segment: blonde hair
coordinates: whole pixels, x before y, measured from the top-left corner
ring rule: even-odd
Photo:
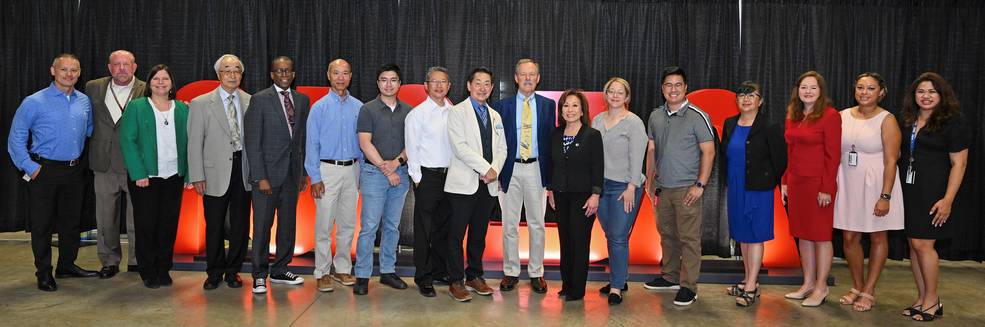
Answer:
[[[631,97],[631,89],[628,81],[620,77],[612,77],[605,83],[603,89],[603,93],[607,92],[613,83],[619,83],[625,88],[626,92],[626,96],[625,109],[629,110],[629,106]]]

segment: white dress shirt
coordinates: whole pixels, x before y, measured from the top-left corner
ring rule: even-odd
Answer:
[[[153,177],[168,178],[178,173],[178,156],[174,114],[176,106],[174,100],[170,100],[170,110],[163,112],[159,111],[154,104],[153,101],[149,101],[152,107],[155,116],[158,174],[148,177]]]
[[[447,120],[449,111],[453,104],[445,98],[443,104],[439,104],[429,97],[422,103],[409,112],[405,120],[405,141],[408,158],[408,174],[416,184],[422,179],[421,167],[438,168],[448,168],[453,154],[447,130]]]
[[[132,88],[137,78],[132,78],[129,84],[123,86],[119,86],[111,79],[107,88],[104,101],[114,123],[116,123],[122,116],[123,109],[131,99],[131,94]]]

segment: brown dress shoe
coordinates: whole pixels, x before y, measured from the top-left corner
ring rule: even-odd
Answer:
[[[356,279],[350,274],[344,274],[334,273],[330,276],[344,286],[351,286],[356,284]]]
[[[518,282],[518,277],[508,276],[504,276],[504,278],[502,279],[499,287],[501,291],[511,291],[514,289]]]
[[[473,299],[471,295],[464,284],[460,281],[454,281],[449,286],[449,293],[453,299],[459,302],[467,302]]]
[[[485,296],[489,296],[493,293],[493,289],[488,286],[482,278],[476,278],[465,283],[467,289],[474,292],[479,295]]]
[[[329,275],[324,275],[318,279],[317,282],[317,287],[319,291],[326,292],[332,292],[334,289],[334,283],[332,277]]]
[[[539,277],[535,278],[531,278],[531,287],[534,292],[542,294],[547,292],[548,287],[547,286],[546,280],[542,277]]]

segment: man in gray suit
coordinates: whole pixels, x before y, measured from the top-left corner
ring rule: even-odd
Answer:
[[[249,165],[243,144],[244,124],[243,118],[250,103],[251,95],[239,89],[244,69],[242,62],[235,55],[227,54],[220,57],[214,65],[220,84],[215,90],[197,97],[191,101],[188,122],[188,178],[198,194],[202,195],[206,228],[207,279],[202,287],[207,290],[216,289],[223,278],[230,288],[238,288],[243,285],[238,273],[246,257],[250,214],[251,186],[248,182]],[[229,250],[227,255],[224,244],[224,237],[229,234]],[[227,213],[229,217],[229,228],[224,227]]]
[[[93,134],[89,141],[89,164],[94,174],[94,183],[96,214],[96,222],[98,233],[97,252],[102,265],[99,275],[101,279],[113,278],[119,271],[119,265],[123,259],[120,241],[120,199],[125,198],[126,221],[128,242],[128,271],[136,271],[135,240],[132,205],[127,184],[128,179],[119,142],[118,123],[129,101],[143,95],[146,83],[134,77],[134,73],[137,68],[134,55],[127,50],[118,50],[110,53],[107,67],[111,75],[86,82],[85,92],[91,99],[93,118]]]
[[[305,127],[311,99],[291,88],[295,75],[293,59],[282,55],[273,60],[270,67],[270,76],[275,85],[257,93],[252,97],[245,119],[245,146],[250,168],[250,180],[253,185],[253,250],[252,259],[253,293],[265,293],[267,289],[266,279],[269,270],[271,282],[294,285],[303,283],[303,279],[287,269],[291,261],[295,242],[295,223],[298,194],[306,188],[307,181],[303,166],[304,154]],[[268,259],[270,232],[276,210],[277,215],[276,256],[271,268]]]

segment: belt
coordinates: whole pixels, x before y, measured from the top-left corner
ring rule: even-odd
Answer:
[[[342,160],[321,159],[320,161],[324,163],[343,166],[348,166],[352,165],[357,162],[357,159],[344,160]]]
[[[514,161],[517,163],[532,163],[537,161],[537,158],[519,159],[519,158]]]
[[[421,167],[422,170],[431,172],[443,174],[447,174],[448,168],[443,167],[439,168],[423,167]]]
[[[73,167],[79,165],[80,161],[78,158],[72,160],[66,161],[51,160],[44,158],[39,155],[31,153],[30,158],[40,164],[53,164],[55,165]]]

